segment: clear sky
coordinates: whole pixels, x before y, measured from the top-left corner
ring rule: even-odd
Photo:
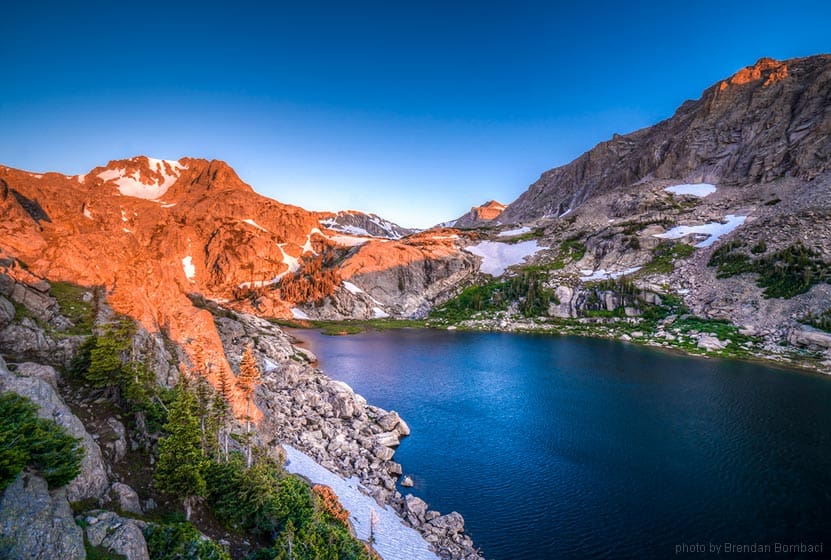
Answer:
[[[375,212],[404,225],[422,227],[450,219],[487,200],[512,201],[545,170],[567,162],[614,133],[625,133],[665,119],[686,99],[698,97],[707,86],[764,56],[786,58],[831,52],[831,1],[668,1],[522,2],[378,1],[172,2],[65,1],[7,2],[0,19],[0,163],[30,170],[79,174],[108,161],[140,154],[169,159],[187,156],[224,159],[261,194],[311,209],[357,209]]]

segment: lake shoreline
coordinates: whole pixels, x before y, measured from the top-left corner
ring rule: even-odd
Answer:
[[[638,325],[644,336],[633,337],[626,333],[634,330],[609,328],[612,324],[597,325],[572,322],[561,324],[557,322],[517,321],[506,323],[488,319],[470,320],[452,323],[441,323],[425,320],[417,321],[402,319],[397,326],[397,320],[385,319],[382,324],[376,325],[374,321],[317,321],[313,323],[292,322],[288,328],[299,330],[316,330],[328,336],[348,336],[368,331],[381,331],[405,329],[453,330],[457,331],[532,334],[547,336],[570,336],[622,342],[686,356],[708,359],[713,358],[759,364],[793,372],[807,373],[824,376],[831,375],[831,359],[821,362],[817,356],[798,356],[803,350],[792,345],[781,347],[781,353],[772,352],[751,354],[747,353],[738,354],[725,349],[711,351],[674,343],[670,340],[654,340],[655,332]],[[298,339],[299,346],[303,346],[302,340]]]

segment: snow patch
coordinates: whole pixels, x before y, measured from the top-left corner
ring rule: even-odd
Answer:
[[[324,220],[320,222],[329,229],[342,233],[350,234],[356,236],[371,237],[371,235],[363,228],[351,225],[340,225],[331,220]]]
[[[570,208],[568,209],[558,216],[560,218],[564,217],[572,212],[572,210],[574,209]]]
[[[91,219],[93,219],[93,215],[90,209],[89,208],[85,206],[83,210],[83,214],[86,218]]]
[[[304,312],[297,308],[291,308],[291,311],[293,318],[298,319],[302,319],[306,320],[309,319],[308,315],[304,313]]]
[[[704,183],[700,183],[698,184],[681,184],[667,187],[662,190],[677,195],[690,195],[698,197],[705,197],[717,191],[715,185]]]
[[[278,369],[280,369],[279,368],[278,364],[271,360],[267,358],[264,358],[264,373],[269,373]]]
[[[343,281],[342,283],[345,289],[351,293],[354,294],[364,293],[364,291],[352,283],[347,281]]]
[[[633,273],[641,269],[641,266],[637,266],[614,272],[609,272],[603,269],[599,269],[593,273],[591,269],[581,269],[581,281],[590,281],[616,279]]]
[[[343,506],[350,514],[349,520],[358,538],[368,542],[370,535],[370,518],[373,511],[376,518],[373,530],[375,540],[374,548],[384,560],[438,560],[437,556],[430,550],[427,541],[414,529],[406,526],[390,506],[380,507],[355,477],[346,479],[317,464],[311,457],[288,445],[283,445],[287,457],[286,471],[308,478],[313,483],[329,486],[335,492]]]
[[[358,237],[346,236],[332,236],[327,238],[341,246],[346,247],[350,247],[359,246],[367,243],[370,239]]]
[[[521,263],[527,258],[544,248],[539,246],[537,240],[530,240],[512,244],[490,241],[483,241],[465,248],[466,252],[482,257],[480,271],[495,277],[502,275],[508,267]]]
[[[287,254],[283,248],[283,244],[278,244],[278,248],[279,248],[282,254],[282,262],[287,264],[288,268],[285,272],[278,274],[273,280],[273,282],[279,281],[281,278],[287,274],[296,272],[300,267],[300,263],[298,257],[293,257]]]
[[[187,279],[193,280],[195,276],[195,267],[192,261],[192,256],[187,256],[182,258],[182,262],[184,273]]]
[[[709,247],[719,239],[724,236],[729,234],[744,223],[748,216],[738,216],[730,214],[725,216],[725,223],[717,222],[712,222],[705,224],[693,226],[677,226],[661,234],[654,234],[655,237],[666,239],[677,239],[685,237],[692,234],[706,235],[708,237],[694,246],[700,248]]]
[[[106,182],[115,182],[121,195],[150,200],[155,200],[163,196],[179,177],[181,170],[187,169],[176,161],[148,158],[148,166],[151,172],[158,174],[160,178],[151,179],[142,176],[140,171],[136,171],[128,176],[125,169],[106,170],[96,175]]]
[[[530,232],[531,228],[527,226],[524,226],[517,229],[510,230],[504,231],[498,234],[498,237],[508,237],[520,235]]]
[[[161,208],[170,208],[176,206],[177,203],[163,203],[162,205],[161,203]]]
[[[266,232],[269,230],[267,230],[258,224],[252,219],[243,219],[242,222],[250,225],[262,231]]]
[[[389,317],[389,314],[387,313],[379,307],[373,307],[373,318],[385,318]]]
[[[126,213],[124,209],[121,209],[121,218],[123,222],[127,222],[128,220]]]

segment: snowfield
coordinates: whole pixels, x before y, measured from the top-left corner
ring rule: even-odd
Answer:
[[[593,272],[591,269],[581,269],[581,280],[585,282],[588,281],[594,281],[601,280],[616,279],[636,272],[642,268],[641,266],[636,266],[616,272],[609,272],[603,269],[599,269]]]
[[[504,231],[498,234],[498,237],[508,237],[520,235],[530,232],[531,228],[527,226],[525,226],[515,229]]]
[[[291,308],[291,311],[293,318],[298,319],[302,319],[304,320],[309,319],[308,315],[306,314],[301,310],[297,308]]]
[[[663,190],[672,194],[679,195],[690,195],[698,197],[705,197],[713,193],[717,190],[715,185],[704,183],[700,183],[698,184],[682,184],[666,187]]]
[[[502,275],[508,267],[522,263],[525,259],[545,248],[539,246],[536,240],[530,240],[512,244],[490,241],[483,241],[465,248],[466,252],[482,257],[482,262],[480,268],[481,272],[497,277]]]
[[[356,477],[346,479],[317,464],[311,457],[288,445],[283,445],[287,457],[286,471],[303,476],[314,484],[322,484],[330,487],[335,492],[344,508],[349,511],[349,520],[358,538],[365,542],[369,540],[371,511],[375,512],[377,519],[373,532],[375,539],[374,549],[385,560],[438,560],[438,556],[429,550],[428,542],[414,529],[405,526],[397,515],[389,506],[381,507],[369,496]]]
[[[162,197],[178,178],[181,171],[187,168],[176,161],[148,158],[149,166],[151,170],[160,174],[163,180],[156,179],[151,181],[142,177],[140,171],[136,171],[129,175],[126,174],[126,169],[108,170],[98,174],[98,177],[107,182],[114,182],[122,195],[149,200],[156,200]]]
[[[716,222],[712,222],[705,224],[693,226],[677,226],[661,234],[654,234],[655,237],[667,239],[678,239],[693,234],[707,235],[708,237],[694,246],[697,248],[702,248],[710,246],[723,236],[727,235],[743,224],[748,216],[738,216],[729,214],[725,216],[726,223]]]

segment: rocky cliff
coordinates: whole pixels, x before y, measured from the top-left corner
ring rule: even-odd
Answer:
[[[708,182],[725,186],[752,187],[786,177],[809,181],[830,169],[831,155],[828,138],[831,131],[831,55],[822,55],[780,62],[766,58],[705,90],[698,100],[684,102],[672,117],[654,126],[605,141],[567,165],[547,171],[515,201],[511,203],[500,218],[503,223],[525,222],[545,217],[555,217],[577,208],[592,197],[612,191],[625,192],[642,181],[675,180],[685,182]]]

